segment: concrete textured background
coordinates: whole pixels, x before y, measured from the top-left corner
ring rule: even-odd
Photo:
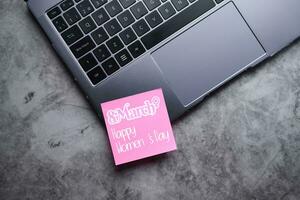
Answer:
[[[178,151],[153,158],[120,168],[115,168],[105,130],[73,81],[62,63],[49,44],[46,38],[28,11],[22,0],[0,0],[0,160],[0,200],[54,200],[111,199],[150,200],[165,199],[218,200],[222,199],[239,200],[300,200],[300,40],[273,58],[246,72],[217,91],[198,106],[173,124],[178,147]]]

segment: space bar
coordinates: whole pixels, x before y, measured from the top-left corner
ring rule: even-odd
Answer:
[[[209,10],[215,6],[215,3],[211,0],[197,0],[197,2],[196,2],[178,14],[147,34],[141,39],[143,43],[147,49],[151,49],[151,48],[165,39],[192,21],[208,11]]]

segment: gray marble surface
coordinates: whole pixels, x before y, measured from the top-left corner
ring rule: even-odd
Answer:
[[[178,151],[119,168],[114,167],[105,129],[87,103],[78,88],[71,79],[63,64],[54,52],[46,38],[27,10],[22,0],[0,0],[0,161],[0,200],[7,200],[85,200],[104,199],[155,200],[159,199],[208,200],[236,199],[241,200],[300,200],[300,40],[270,60],[243,74],[210,96],[202,103],[173,124],[178,147]]]

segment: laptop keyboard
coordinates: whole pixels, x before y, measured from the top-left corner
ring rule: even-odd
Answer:
[[[224,0],[64,0],[58,5],[46,13],[80,64],[82,68],[86,73],[93,85],[95,85],[116,72],[122,67],[126,65],[134,59],[140,56],[153,47],[183,27],[211,9],[218,3],[220,3]]]

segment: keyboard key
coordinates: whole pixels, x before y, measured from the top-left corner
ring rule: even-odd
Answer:
[[[99,45],[100,44],[107,40],[109,37],[105,31],[101,26],[100,28],[95,31],[91,34],[92,37],[96,43],[97,44]]]
[[[137,3],[130,8],[131,11],[137,20],[138,19],[140,18],[149,12],[147,10],[146,8],[142,2],[139,2]]]
[[[105,71],[108,75],[110,75],[117,71],[119,68],[119,67],[116,61],[112,58],[109,59],[103,63],[102,62],[102,66]]]
[[[73,0],[67,0],[63,1],[60,5],[61,9],[64,11],[68,9],[74,5],[74,4]]]
[[[86,71],[87,71],[91,69],[97,65],[98,64],[96,60],[92,54],[90,53],[88,54],[79,60],[80,65],[81,65],[85,72]]]
[[[87,73],[88,76],[92,83],[95,85],[97,84],[106,78],[106,74],[104,72],[101,68],[101,67],[98,66],[96,67]]]
[[[176,9],[178,11],[179,11],[186,7],[187,5],[188,7],[188,1],[186,0],[171,0],[171,1]]]
[[[60,15],[58,18],[57,16],[57,18],[53,20],[53,23],[56,28],[58,32],[61,32],[65,30],[68,26],[65,21]]]
[[[79,22],[79,25],[85,34],[86,34],[90,32],[96,28],[96,25],[90,16],[86,18]]]
[[[170,4],[172,3],[167,2],[167,3],[163,5],[158,9],[160,13],[164,19],[167,19],[174,15],[176,12],[172,5]]]
[[[106,11],[102,8],[98,10],[92,14],[93,19],[94,19],[99,26],[103,24],[104,23],[109,20],[109,17]]]
[[[153,30],[147,34],[141,39],[146,48],[149,49],[151,48],[171,35],[182,28],[183,27],[211,9],[215,6],[215,3],[211,0],[201,0],[197,1],[191,6],[184,10],[178,14],[171,18],[160,26]]]
[[[87,16],[89,14],[94,11],[94,9],[90,2],[88,1],[90,0],[85,0],[83,1],[76,6],[78,10],[83,17]]]
[[[126,8],[130,6],[137,1],[135,0],[119,0],[123,7]]]
[[[157,26],[161,23],[163,22],[163,20],[156,10],[146,16],[145,18],[150,26],[151,27],[153,28]]]
[[[150,30],[149,26],[146,23],[144,19],[141,19],[141,20],[137,22],[132,26],[134,30],[137,34],[139,36],[141,36]]]
[[[144,0],[144,4],[145,3],[147,7],[150,11],[157,7],[161,4],[160,0]]]
[[[70,47],[71,50],[76,58],[78,58],[82,56],[91,50],[96,46],[90,37],[91,36],[87,36],[85,37],[74,44]]]
[[[64,13],[63,15],[65,19],[69,25],[72,25],[81,19],[81,18],[78,12],[75,8],[71,8],[71,9]]]
[[[122,11],[122,7],[121,6],[118,2],[117,0],[113,0],[105,6],[106,9],[111,17],[115,16],[116,15]]]
[[[100,45],[102,46],[97,47],[93,52],[96,57],[97,58],[99,62],[101,62],[109,57],[110,57],[110,53],[105,45]]]
[[[126,11],[122,13],[117,17],[122,26],[125,28],[134,22],[134,19],[131,13],[127,10]]]
[[[121,29],[122,29],[120,25],[117,21],[116,19],[112,19],[112,20],[105,24],[104,26],[109,35],[112,36],[121,31]]]
[[[145,48],[143,46],[140,41],[137,41],[135,42],[128,47],[129,50],[133,57],[136,58],[141,55],[145,52]]]
[[[74,25],[74,26],[70,28],[64,32],[62,33],[62,37],[67,44],[69,45],[75,42],[80,39],[80,38],[84,36],[83,35],[81,31],[77,25]]]
[[[124,66],[130,62],[131,60],[132,62],[132,58],[128,51],[125,49],[123,49],[123,50],[116,54],[115,57],[117,61],[120,65],[120,66]]]
[[[55,18],[57,16],[61,13],[61,9],[60,11],[59,7],[56,7],[54,8],[47,13],[48,17],[51,19]]]
[[[107,44],[108,48],[110,49],[112,53],[115,53],[123,48],[124,46],[118,36],[113,37],[112,39],[108,40],[106,44]]]
[[[97,8],[98,8],[108,2],[108,0],[91,0],[92,4]]]
[[[126,45],[130,43],[136,39],[137,38],[135,34],[131,28],[130,27],[126,29],[119,34],[119,35],[122,40]]]

